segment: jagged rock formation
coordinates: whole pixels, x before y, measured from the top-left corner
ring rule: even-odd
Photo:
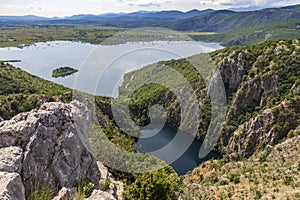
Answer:
[[[25,191],[24,186],[22,183],[22,182],[21,178],[19,174],[14,172],[12,173],[1,171],[0,172],[0,199],[7,200],[24,200],[25,198]]]
[[[90,197],[85,199],[88,200],[116,200],[116,198],[112,195],[106,192],[104,192],[100,190],[94,190]]]
[[[7,183],[8,187],[12,184],[14,185],[19,184],[19,186],[13,188],[23,188],[24,185],[27,196],[34,190],[41,186],[46,185],[51,188],[54,193],[59,192],[56,190],[65,187],[73,187],[80,182],[84,180],[88,180],[97,186],[99,184],[100,172],[95,159],[89,150],[89,148],[83,141],[87,137],[83,127],[78,127],[74,120],[88,120],[89,114],[83,105],[77,101],[70,104],[56,103],[46,103],[38,110],[33,110],[30,112],[20,114],[8,121],[5,121],[0,124],[0,156],[1,160],[0,165],[0,171],[6,171],[2,173],[1,179],[5,179],[6,176],[11,177],[13,183]],[[21,197],[17,199],[25,199]]]
[[[23,158],[23,151],[20,147],[12,146],[10,147],[5,147],[0,149],[0,171],[10,172],[11,173],[15,172],[20,174],[22,165],[21,163]]]
[[[225,152],[232,153],[242,156],[242,155],[247,157],[252,155],[258,148],[264,149],[266,145],[275,145],[279,141],[286,136],[289,130],[293,130],[299,124],[297,121],[299,116],[291,114],[292,115],[288,115],[288,113],[298,113],[297,108],[292,103],[284,100],[281,104],[265,110],[259,115],[253,118],[241,125],[239,127],[232,135],[229,140],[227,147],[224,148]],[[277,125],[283,121],[280,120],[284,120],[283,122],[289,124],[285,128],[288,130],[284,130],[284,127],[280,127]],[[283,119],[279,117],[280,113],[287,113],[286,117]]]
[[[52,199],[55,200],[67,200],[76,198],[77,194],[77,188],[69,188],[63,187],[59,192],[57,196]]]

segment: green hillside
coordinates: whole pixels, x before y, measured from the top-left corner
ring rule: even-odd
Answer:
[[[245,28],[237,28],[224,32],[214,34],[206,35],[201,34],[197,35],[189,35],[194,39],[200,41],[213,42],[217,42],[226,47],[231,46],[243,46],[247,45],[254,44],[268,40],[283,39],[291,39],[300,38],[300,20],[294,20],[292,21],[277,22],[270,24]]]
[[[300,5],[295,5],[297,6],[292,6],[280,8],[270,8],[256,11],[242,12],[236,12],[227,10],[223,10],[214,12],[196,17],[170,23],[165,26],[175,30],[186,31],[190,30],[206,32],[222,32],[230,30],[237,28],[241,28],[258,26],[277,22],[281,22],[291,20],[296,20],[300,18]]]
[[[0,109],[0,117],[4,119],[8,119],[20,112],[29,111],[34,108],[38,108],[43,102],[50,101],[56,101],[59,99],[63,101],[69,101],[71,97],[71,90],[62,86],[30,74],[20,69],[0,61],[0,100],[1,104]]]

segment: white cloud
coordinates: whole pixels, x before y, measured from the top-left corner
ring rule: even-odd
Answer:
[[[241,6],[246,7],[251,7],[255,6],[260,7],[271,7],[279,5],[279,4],[283,6],[287,5],[300,3],[300,0],[251,0],[247,1],[241,0],[204,0],[206,3],[210,2],[212,6],[224,6],[237,7]]]
[[[261,7],[284,6],[295,4],[300,4],[300,0],[252,0],[248,1],[242,0],[62,0],[25,0],[11,0],[4,2],[0,2],[0,15],[22,15],[31,14],[45,16],[67,16],[77,14],[97,14],[111,12],[131,12],[139,10],[180,10],[185,11],[193,9],[205,9],[209,8],[218,9],[224,9],[237,7],[239,8],[244,7],[254,7],[252,6]]]
[[[170,3],[170,0],[117,0],[119,1],[118,5],[121,6],[126,6],[147,7],[155,6],[158,7],[162,6],[164,4]],[[94,1],[96,0],[91,0]]]

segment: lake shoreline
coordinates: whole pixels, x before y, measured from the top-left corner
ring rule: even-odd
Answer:
[[[208,52],[224,48],[216,43],[211,43],[187,41],[165,41],[128,43],[120,45],[96,45],[85,43],[70,41],[52,41],[48,42],[42,42],[27,46],[21,49],[16,47],[0,48],[0,60],[21,60],[21,62],[11,64],[24,70],[32,74],[53,82],[94,95],[118,97],[114,92],[122,83],[123,76],[127,73],[141,68],[145,66],[159,61],[175,59],[186,57],[199,53]],[[59,66],[69,66],[80,71],[76,74],[78,75],[55,79],[51,76],[53,70]],[[97,62],[101,61],[103,66],[86,67],[92,55],[98,53]],[[127,55],[128,59],[122,60],[123,63],[118,66],[116,62],[113,67],[112,62],[121,55]],[[99,83],[101,85],[110,85],[115,86],[108,88],[98,88],[97,83],[100,76],[105,72]],[[105,79],[112,73],[115,77],[113,81]],[[82,83],[87,84],[84,88]],[[92,75],[92,71],[97,72]],[[125,66],[124,63],[130,63]]]

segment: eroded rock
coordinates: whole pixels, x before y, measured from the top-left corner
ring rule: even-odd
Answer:
[[[0,171],[0,199],[5,200],[25,200],[25,191],[20,175],[16,173],[12,173]]]
[[[77,101],[70,104],[58,103],[44,103],[41,109],[19,114],[10,120],[6,121],[0,123],[0,147],[19,146],[23,149],[24,153],[21,174],[27,196],[34,190],[33,185],[37,185],[41,186],[46,185],[51,188],[54,193],[57,193],[59,188],[66,187],[72,187],[83,181],[88,181],[94,183],[97,187],[100,177],[100,172],[98,168],[97,163],[90,150],[87,133],[88,126],[86,125],[89,120],[89,113],[85,106]]]
[[[85,198],[85,200],[116,200],[116,198],[112,195],[107,192],[106,192],[99,190],[94,190],[89,198]]]
[[[0,171],[11,172],[21,173],[21,163],[23,156],[23,150],[19,147],[15,147],[11,146],[13,147],[9,147],[1,148],[0,151]]]
[[[78,194],[77,193],[77,189],[75,188],[69,188],[63,187],[59,192],[57,196],[52,199],[55,200],[66,200],[75,199]]]

